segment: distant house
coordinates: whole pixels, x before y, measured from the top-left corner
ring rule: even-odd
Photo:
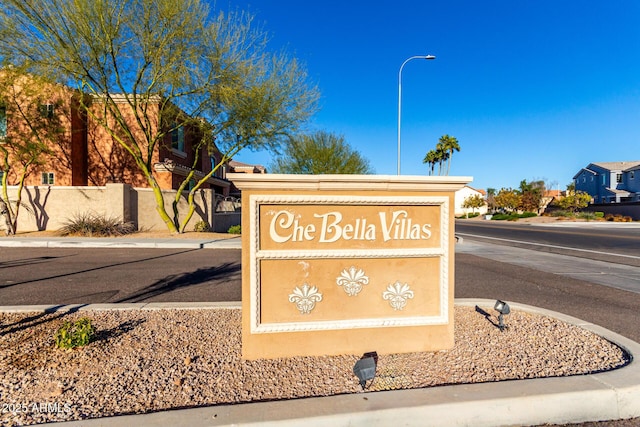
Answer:
[[[233,160],[228,161],[229,172],[236,173],[256,173],[263,174],[267,172],[265,167],[261,165],[248,164]]]
[[[573,177],[576,191],[582,191],[588,193],[593,199],[593,203],[614,203],[640,201],[640,161],[625,161],[621,162],[606,162],[590,163],[587,167],[583,168]]]
[[[545,212],[548,207],[553,203],[551,202],[557,201],[563,198],[564,196],[563,192],[558,189],[548,189],[544,191],[540,204],[540,207],[538,212],[539,214]]]
[[[265,167],[261,165],[256,165],[239,162],[240,161],[230,160],[228,163],[228,173],[233,173],[264,174],[268,172]],[[229,191],[229,195],[237,198],[241,198],[241,191],[231,182],[231,187]]]
[[[484,199],[487,193],[483,190],[478,190],[473,188],[469,186],[465,186],[461,189],[455,192],[455,208],[454,210],[455,216],[460,216],[473,213],[474,211],[481,214],[481,215],[486,214],[487,210],[486,204],[480,208],[476,208],[475,210],[471,208],[464,208],[462,207],[466,199],[477,195],[482,197]]]

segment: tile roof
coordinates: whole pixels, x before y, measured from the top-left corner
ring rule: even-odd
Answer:
[[[620,162],[595,162],[591,164],[612,171],[619,170],[621,171],[630,169],[635,168],[640,166],[640,161],[624,161]]]
[[[232,160],[231,159],[228,163],[230,167],[234,168],[234,169],[238,168],[245,169],[251,169],[263,172],[265,169],[265,167],[261,165],[256,165],[244,163],[238,161]]]

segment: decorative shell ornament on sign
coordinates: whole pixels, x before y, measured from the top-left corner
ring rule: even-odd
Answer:
[[[396,283],[388,286],[386,291],[382,295],[384,300],[388,300],[391,307],[395,310],[403,310],[407,303],[408,299],[412,299],[414,296],[414,292],[410,288],[409,284],[403,284],[398,281]]]
[[[322,294],[318,290],[316,286],[310,286],[306,283],[304,283],[301,288],[297,286],[289,296],[289,302],[295,303],[301,314],[309,314],[315,307],[317,302],[322,301]]]
[[[353,266],[348,269],[344,269],[341,274],[336,280],[337,286],[342,286],[345,292],[350,296],[355,296],[360,293],[363,288],[363,286],[369,284],[369,277],[365,275],[364,271]]]

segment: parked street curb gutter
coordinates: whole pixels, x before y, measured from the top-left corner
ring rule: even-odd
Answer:
[[[575,423],[589,421],[640,417],[640,363],[633,359],[640,355],[640,344],[594,324],[559,313],[509,301],[511,308],[547,316],[584,328],[626,349],[632,361],[625,367],[612,371],[586,375],[433,387],[420,389],[364,393],[314,398],[215,406],[67,422],[50,424],[57,427],[97,426],[116,427],[133,425],[148,426],[282,426],[378,426],[400,425],[409,426],[501,426]],[[160,309],[240,308],[240,303],[226,303],[189,303],[99,304],[64,306],[24,306],[0,307],[0,311],[22,312],[26,311]],[[458,299],[454,303],[461,306],[493,306],[494,300]]]

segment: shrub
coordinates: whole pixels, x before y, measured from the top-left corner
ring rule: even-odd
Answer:
[[[473,212],[475,213],[470,213],[461,215],[456,217],[457,219],[461,219],[474,218],[479,216],[481,214],[478,212]]]
[[[197,232],[207,232],[211,231],[210,228],[210,226],[207,221],[201,220],[194,225],[194,231]]]
[[[91,342],[95,335],[95,329],[91,322],[91,319],[84,317],[72,323],[66,320],[57,331],[55,335],[55,343],[58,348],[71,349],[87,345]]]
[[[516,213],[504,214],[494,214],[492,218],[490,219],[495,220],[501,220],[516,221],[521,218],[526,218],[533,217],[537,216],[537,214],[532,212],[525,212],[521,214]]]
[[[594,220],[597,218],[594,212],[581,212],[577,215],[579,219],[580,218],[587,220],[587,221]]]
[[[229,227],[228,232],[230,234],[241,234],[241,225],[234,225]]]
[[[85,213],[75,215],[72,219],[68,220],[59,231],[59,235],[66,236],[73,235],[90,237],[95,236],[102,237],[126,235],[136,231],[135,225],[131,222],[123,223],[115,219],[99,215]]]
[[[492,216],[492,220],[509,220],[511,221],[519,219],[517,214],[506,214],[498,213],[500,214],[495,214]]]
[[[630,216],[624,216],[623,219],[624,222],[632,222],[633,220],[634,219]]]
[[[572,213],[565,210],[553,210],[555,211],[551,212],[551,216],[556,217],[572,217],[574,216]]]
[[[604,212],[602,212],[598,211],[594,213],[595,217],[598,218],[604,218]]]
[[[510,216],[507,214],[497,213],[492,216],[491,220],[505,220]]]
[[[538,216],[537,213],[533,212],[525,212],[519,215],[520,218],[525,218],[536,217]]]

